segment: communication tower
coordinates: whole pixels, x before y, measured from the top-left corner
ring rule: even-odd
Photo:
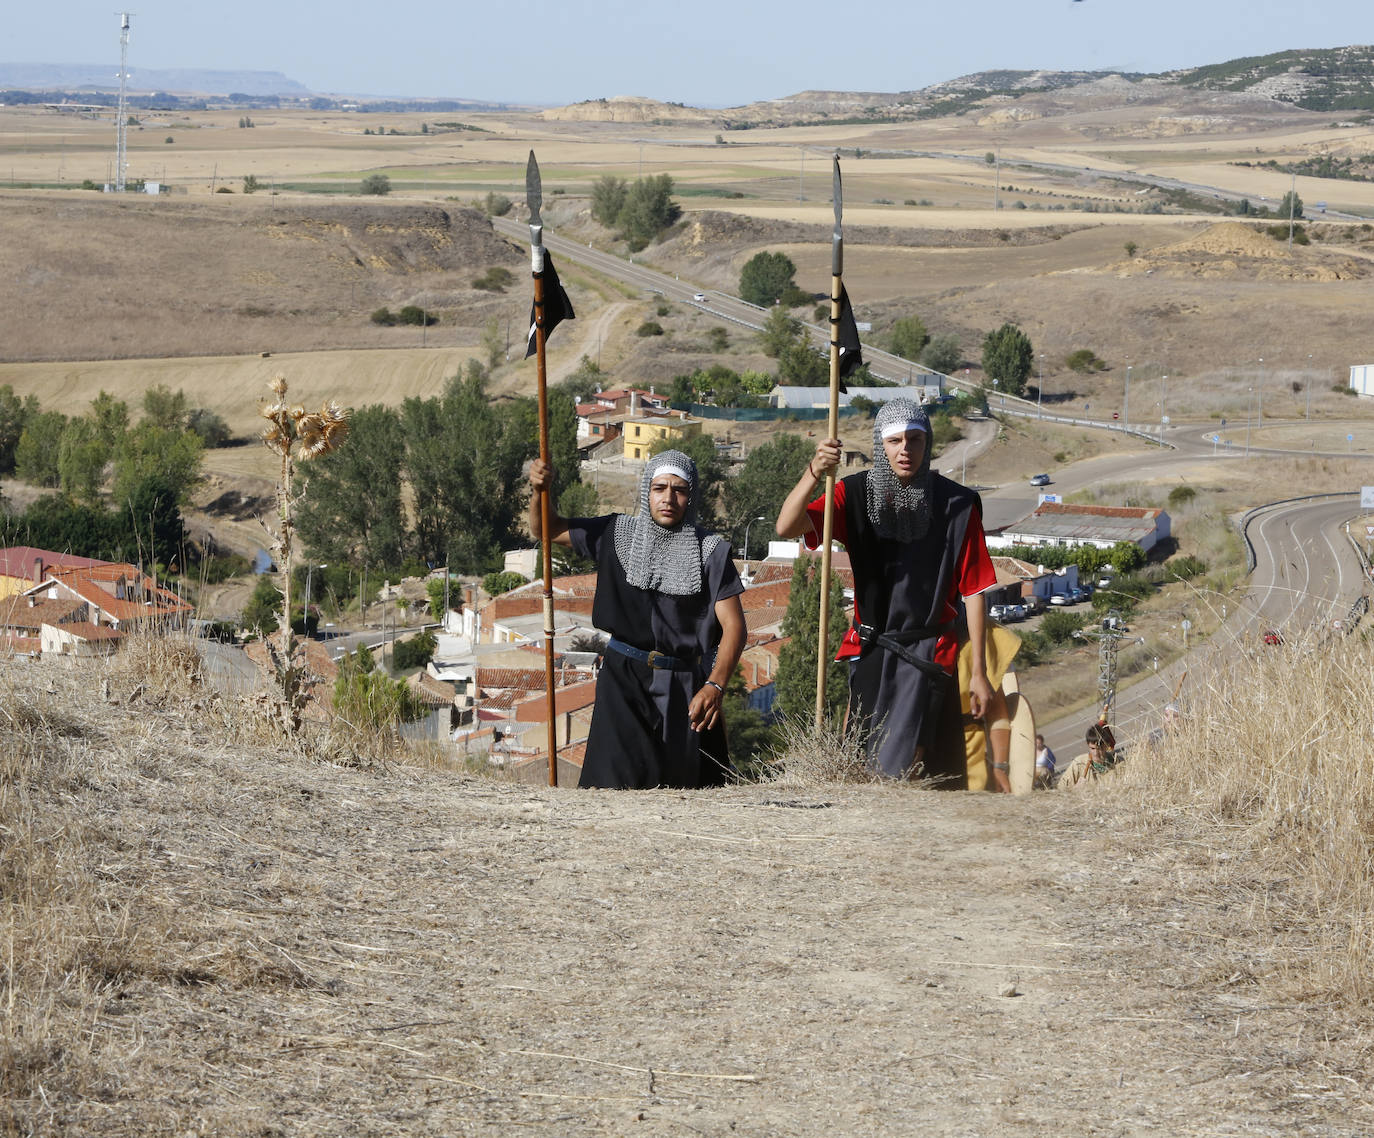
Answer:
[[[119,94],[117,118],[117,150],[114,188],[116,192],[124,192],[126,187],[127,147],[127,81],[128,77],[127,58],[130,35],[130,12],[121,12],[120,17],[120,43],[121,55],[119,75]]]

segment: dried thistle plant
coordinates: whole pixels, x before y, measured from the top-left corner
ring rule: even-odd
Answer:
[[[264,444],[281,458],[281,473],[277,489],[278,533],[272,544],[281,573],[282,613],[280,623],[280,647],[272,651],[273,661],[281,682],[286,705],[282,722],[291,730],[299,728],[302,697],[299,668],[293,664],[294,645],[291,624],[291,583],[294,560],[294,512],[299,499],[293,488],[296,462],[310,459],[339,448],[347,436],[349,412],[330,399],[316,413],[287,402],[288,383],[284,375],[278,374],[268,384],[276,399],[260,406],[260,414],[268,423],[261,435]]]

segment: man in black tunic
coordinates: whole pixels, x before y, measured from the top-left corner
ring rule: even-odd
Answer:
[[[582,519],[550,518],[550,539],[596,562],[598,575],[592,616],[594,625],[611,636],[597,682],[595,707],[579,786],[604,788],[697,787],[723,784],[731,775],[722,712],[723,694],[745,644],[745,624],[739,596],[743,589],[726,540],[694,525],[699,485],[694,461],[679,451],[667,451],[649,460],[641,477],[639,513]],[[540,493],[552,485],[552,470],[538,459],[531,466],[530,534],[541,539]]]
[[[970,641],[972,715],[980,718],[994,695],[986,673],[984,591],[997,583],[984,538],[978,494],[930,470],[932,433],[925,411],[906,398],[886,402],[874,419],[874,469],[838,480],[834,494],[834,537],[847,547],[855,581],[855,621],[839,650],[838,659],[851,661],[849,716],[857,717],[870,763],[888,777],[928,777],[948,786],[965,786],[968,774],[962,746],[936,746],[940,716],[957,658],[960,609],[964,609]],[[807,469],[783,505],[776,527],[780,537],[804,537],[813,549],[821,540],[824,497],[811,499],[819,482],[840,463],[840,441],[820,441]]]

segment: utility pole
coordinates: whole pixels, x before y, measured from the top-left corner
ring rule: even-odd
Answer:
[[[130,35],[130,13],[124,12],[120,14],[120,47],[121,55],[119,77],[119,92],[117,117],[117,148],[114,191],[121,193],[125,191],[126,185],[127,150],[127,81],[128,75],[127,58]]]

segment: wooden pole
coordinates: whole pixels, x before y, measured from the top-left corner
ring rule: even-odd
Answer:
[[[539,212],[542,201],[542,190],[538,166],[532,149],[527,164],[527,204],[530,209],[530,228],[534,301],[540,459],[547,464],[550,460],[546,358],[545,350],[546,336],[544,283],[545,252],[542,240],[542,223]],[[551,537],[551,487],[540,495],[545,664],[548,770],[548,785],[555,788],[558,784],[555,703],[552,542]]]
[[[826,439],[838,437],[838,402],[840,379],[840,355],[839,332],[843,262],[842,209],[841,175],[837,153],[833,161],[834,229],[832,239],[832,268],[830,334],[830,382]],[[824,486],[824,509],[823,520],[815,716],[815,725],[818,730],[823,726],[827,674],[829,661],[828,630],[830,615],[831,547],[833,535],[833,500],[836,475],[832,468],[827,473]]]

